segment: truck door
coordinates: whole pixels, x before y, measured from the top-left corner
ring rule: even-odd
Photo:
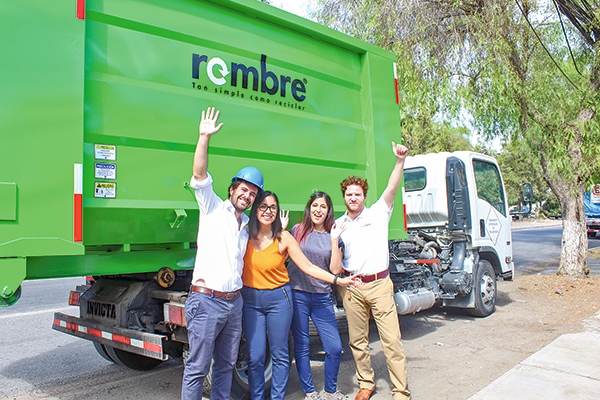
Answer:
[[[505,191],[499,168],[495,162],[481,158],[472,157],[472,163],[477,194],[474,201],[473,240],[475,246],[496,252],[503,272],[512,271],[512,247],[510,223]]]

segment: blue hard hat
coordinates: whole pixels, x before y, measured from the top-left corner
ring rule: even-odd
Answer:
[[[264,179],[262,174],[258,168],[254,167],[244,167],[232,178],[232,182],[236,180],[236,179],[240,179],[252,184],[258,187],[262,192],[263,188]]]

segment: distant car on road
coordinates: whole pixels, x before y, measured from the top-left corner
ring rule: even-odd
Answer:
[[[528,205],[521,206],[520,212],[518,206],[514,205],[516,206],[511,206],[509,209],[509,213],[512,217],[512,221],[517,221],[524,218],[529,218],[530,216],[530,210]]]

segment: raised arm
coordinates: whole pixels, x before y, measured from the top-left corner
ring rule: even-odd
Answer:
[[[408,148],[403,145],[397,144],[392,141],[392,146],[394,154],[396,157],[396,162],[393,170],[391,174],[389,179],[388,184],[382,195],[383,198],[387,206],[391,209],[394,203],[394,199],[401,182],[403,175],[404,164],[406,157],[408,153]]]
[[[193,175],[196,180],[201,181],[206,178],[208,159],[208,154],[207,154],[210,137],[219,131],[223,124],[223,123],[216,125],[220,112],[213,107],[209,107],[206,111],[202,110],[202,117],[199,126],[199,137],[195,153],[193,167]]]
[[[283,231],[279,249],[282,254],[287,253],[289,256],[300,269],[307,274],[317,279],[330,283],[334,283],[335,275],[328,272],[316,266],[309,261],[303,253],[294,237],[288,231]],[[340,286],[347,286],[352,284],[356,285],[360,284],[359,278],[340,278],[336,280],[336,284]]]

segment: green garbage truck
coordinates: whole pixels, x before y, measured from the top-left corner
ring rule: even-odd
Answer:
[[[400,138],[400,122],[394,82],[394,55],[255,0],[76,0],[65,2],[26,0],[0,4],[0,21],[5,32],[0,45],[3,53],[0,116],[0,301],[7,306],[18,300],[24,279],[91,276],[94,283],[75,289],[70,303],[80,305],[80,318],[56,313],[53,328],[93,341],[101,356],[139,370],[151,368],[170,356],[181,357],[188,345],[181,310],[191,279],[199,217],[197,203],[185,184],[190,179],[201,111],[211,105],[221,110],[224,131],[211,140],[209,163],[217,194],[226,197],[228,182],[239,169],[252,164],[265,174],[266,188],[279,194],[283,208],[291,210],[291,222],[297,221],[311,192],[316,189],[331,193],[339,215],[344,209],[338,182],[352,174],[366,175],[374,192],[382,192],[394,162],[389,143]],[[393,235],[400,238],[405,233],[402,213],[394,214]],[[236,382],[243,384],[243,361]]]
[[[64,2],[26,0],[0,3],[0,22],[5,32],[0,43],[3,56],[0,111],[0,305],[9,306],[19,300],[23,280],[86,276],[90,280],[72,291],[68,303],[79,307],[79,318],[56,312],[52,328],[92,341],[102,357],[134,369],[151,369],[170,357],[185,359],[188,344],[183,310],[193,268],[199,215],[197,204],[186,183],[190,178],[201,110],[211,106],[221,110],[223,130],[210,141],[209,166],[217,193],[225,198],[230,177],[248,164],[262,169],[266,188],[277,193],[292,222],[299,221],[306,201],[314,189],[331,193],[337,216],[345,210],[338,182],[352,174],[368,178],[372,204],[383,190],[394,163],[389,142],[401,139],[395,55],[255,0],[75,0]],[[441,299],[447,305],[475,308],[481,316],[493,312],[496,276],[512,277],[512,258],[494,247],[508,210],[505,204],[495,205],[496,212],[479,205],[488,225],[462,203],[480,201],[474,180],[460,178],[473,173],[472,156],[465,156],[466,168],[455,160],[411,165],[412,197],[426,190],[428,198],[442,190],[442,200],[422,205],[416,199],[407,226],[400,193],[390,224],[391,271],[399,313],[418,312]],[[243,348],[234,373],[233,397],[248,396]],[[470,235],[486,239],[486,232],[497,233],[481,253]],[[451,171],[445,181],[420,176],[428,168],[433,173]],[[499,185],[491,190],[501,198],[505,190],[499,174]],[[446,192],[438,186],[461,181]],[[424,214],[436,216],[422,225]],[[460,244],[455,258],[453,240]],[[434,189],[425,182],[438,182]]]

